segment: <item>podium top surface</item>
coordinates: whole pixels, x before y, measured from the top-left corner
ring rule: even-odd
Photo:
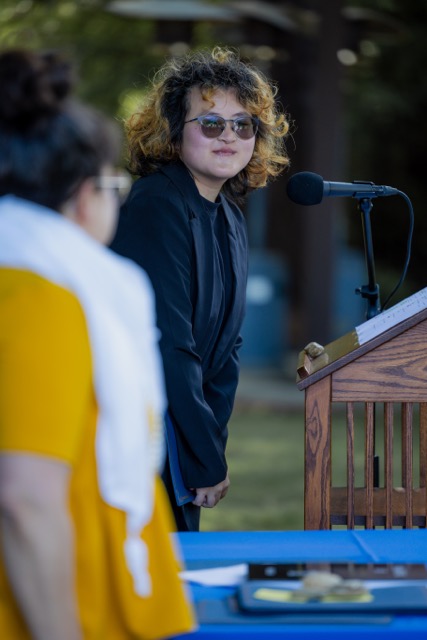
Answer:
[[[387,310],[356,327],[352,331],[323,347],[313,342],[300,352],[297,370],[297,387],[302,390],[326,376],[346,365],[362,355],[406,331],[412,327],[427,319],[427,287],[426,287]],[[309,347],[315,345],[314,349]]]

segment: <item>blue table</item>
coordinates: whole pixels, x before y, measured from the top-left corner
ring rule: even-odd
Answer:
[[[187,569],[196,569],[245,563],[301,562],[305,561],[373,563],[409,562],[427,564],[427,530],[418,530],[294,531],[245,532],[209,532],[177,534]],[[202,624],[196,633],[180,636],[181,640],[223,640],[310,639],[323,640],[341,638],[348,640],[393,640],[398,639],[427,640],[427,615],[405,614],[391,614],[384,616],[363,616],[363,621],[336,623],[326,616],[320,624],[302,620],[278,624],[264,624],[262,618],[254,624],[235,621],[231,624]],[[191,590],[196,603],[206,602],[219,603],[234,593],[231,587],[206,587],[194,585]]]

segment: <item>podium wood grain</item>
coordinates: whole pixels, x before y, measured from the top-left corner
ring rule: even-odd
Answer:
[[[338,524],[351,528],[360,526],[371,529],[377,527],[425,527],[427,510],[426,482],[427,464],[427,310],[423,310],[358,347],[353,332],[325,347],[321,364],[307,358],[307,353],[300,354],[298,373],[298,386],[305,391],[305,424],[304,523],[305,529],[328,529]],[[332,486],[332,430],[335,406],[344,408],[347,449],[347,464],[346,483],[344,487]],[[363,411],[364,453],[363,486],[355,486],[355,410],[361,406]],[[374,460],[378,435],[377,413],[380,408],[382,413],[382,442],[381,453],[384,460],[381,481],[375,485]],[[419,451],[418,476],[414,477],[414,450]],[[398,449],[401,455],[396,469],[394,452]]]

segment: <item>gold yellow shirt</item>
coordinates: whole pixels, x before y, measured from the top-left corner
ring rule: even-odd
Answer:
[[[149,550],[152,593],[147,599],[137,596],[124,560],[125,514],[103,503],[99,493],[95,453],[97,406],[93,384],[91,351],[84,313],[78,299],[70,292],[33,273],[12,269],[0,268],[0,452],[25,452],[57,459],[71,466],[69,506],[75,530],[76,584],[80,615],[85,640],[129,640],[163,638],[188,631],[194,626],[193,612],[178,576],[179,564],[172,546],[169,532],[173,530],[172,519],[161,482],[157,478],[154,513],[142,536]],[[29,640],[29,636],[13,598],[0,557],[0,637],[10,640]]]

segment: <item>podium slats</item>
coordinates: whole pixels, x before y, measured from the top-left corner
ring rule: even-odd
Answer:
[[[406,498],[406,519],[405,528],[412,528],[412,515],[413,507],[412,500],[413,478],[413,407],[412,403],[402,403],[402,443],[401,447],[402,453],[401,459],[402,473],[402,485],[406,490],[405,494]]]
[[[305,529],[328,529],[335,525],[343,525],[350,529],[360,526],[371,529],[377,527],[426,527],[427,501],[427,308],[396,324],[358,346],[352,339],[354,333],[323,348],[322,360],[314,358],[297,385],[305,391]],[[332,469],[333,434],[342,429],[346,431],[338,436],[347,443],[347,467],[345,475],[336,482]],[[384,419],[375,423],[382,410]],[[343,489],[334,485],[347,483]],[[417,449],[420,453],[416,459],[414,454]]]
[[[385,507],[386,521],[385,528],[392,528],[392,511],[393,507],[392,502],[393,474],[393,404],[389,403],[385,403],[384,410],[384,452],[385,478],[386,502]]]
[[[348,513],[347,526],[350,529],[354,529],[355,524],[354,513],[354,483],[355,479],[354,458],[354,406],[351,402],[347,404],[347,411],[346,415],[347,419],[347,489],[348,487],[347,496],[347,515]]]
[[[340,525],[347,525],[347,487],[333,487],[331,490],[331,501],[333,505],[331,512],[331,524]],[[395,488],[392,491],[393,505],[392,526],[406,527],[406,491],[402,488]],[[422,527],[426,527],[426,517],[425,513],[426,493],[425,488],[412,490],[413,518],[413,526]],[[385,488],[374,488],[373,493],[373,527],[386,527],[385,503],[386,501],[386,492]],[[366,493],[364,488],[355,488],[354,493],[354,512],[355,526],[362,526],[368,529],[367,520]]]
[[[368,402],[365,406],[365,482],[366,504],[366,528],[373,528],[373,497],[374,475],[374,422],[375,418],[374,409],[374,403]]]
[[[427,403],[424,402],[420,404],[419,440],[420,444],[419,449],[420,481],[420,487],[426,488],[427,464]],[[426,498],[425,509],[427,514],[427,493]]]

